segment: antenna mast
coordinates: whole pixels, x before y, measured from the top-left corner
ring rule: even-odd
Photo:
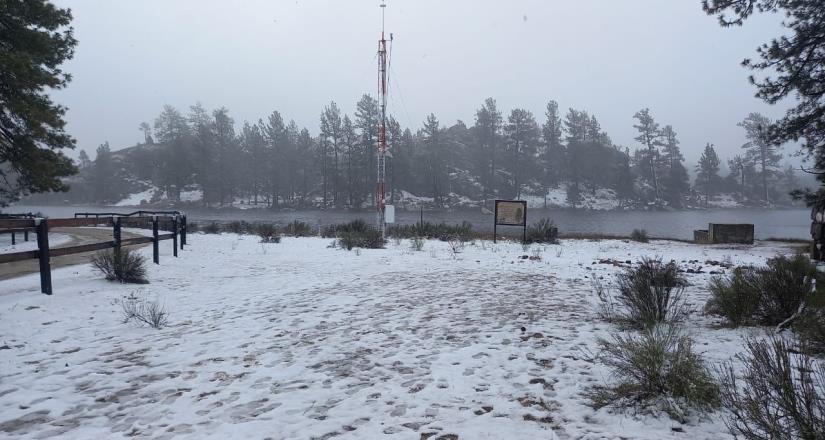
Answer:
[[[386,7],[386,3],[382,1],[381,6],[382,29],[378,49],[378,88],[380,112],[378,131],[377,162],[377,180],[375,197],[375,201],[377,212],[377,226],[381,233],[385,238],[386,228],[385,210],[386,202],[385,190],[386,188],[386,159],[385,159],[387,148],[386,125],[387,91],[388,93],[387,80],[387,69],[388,61],[387,41],[385,37],[384,26],[384,15]],[[390,34],[390,41],[392,41],[392,34]]]

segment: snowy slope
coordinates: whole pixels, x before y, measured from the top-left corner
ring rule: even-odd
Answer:
[[[636,261],[643,255],[698,261],[731,259],[735,263],[760,263],[779,252],[790,252],[780,244],[765,243],[752,247],[697,246],[673,242],[566,241],[560,246],[537,246],[525,252],[520,244],[479,242],[454,255],[445,243],[428,240],[422,252],[412,252],[408,243],[389,244],[387,249],[352,252],[328,248],[330,240],[285,238],[281,244],[261,244],[252,236],[197,234],[178,260],[162,245],[161,265],[149,267],[150,285],[134,286],[107,283],[87,265],[54,270],[55,295],[40,295],[36,275],[1,282],[0,293],[0,438],[143,438],[400,439],[439,438],[482,439],[724,439],[731,438],[717,415],[682,426],[667,418],[592,410],[581,396],[586,387],[609,380],[608,370],[589,359],[596,339],[614,333],[616,329],[598,320],[590,279],[600,276],[607,283],[620,268],[595,262],[604,258]],[[687,326],[710,361],[727,360],[740,350],[746,330],[718,330],[711,319],[695,312]],[[120,299],[132,294],[163,302],[171,313],[169,326],[161,330],[122,323]],[[709,267],[702,274],[688,274],[688,298],[697,310],[705,302]],[[524,254],[541,256],[541,262],[519,259]]]

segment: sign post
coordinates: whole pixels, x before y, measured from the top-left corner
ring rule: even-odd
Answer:
[[[522,200],[495,200],[493,242],[496,243],[497,237],[497,226],[521,226],[523,229],[523,243],[526,243],[527,207],[527,202]]]

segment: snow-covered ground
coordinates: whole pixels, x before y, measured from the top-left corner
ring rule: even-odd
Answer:
[[[592,278],[608,283],[624,262],[657,255],[678,261],[686,269],[704,268],[700,274],[689,273],[688,299],[695,309],[686,327],[711,363],[727,360],[742,349],[742,340],[751,330],[720,330],[713,319],[700,314],[711,269],[704,261],[729,259],[735,264],[760,263],[780,252],[793,252],[780,243],[761,243],[755,246],[705,246],[659,241],[643,244],[614,240],[566,240],[560,245],[523,247],[516,243],[475,242],[454,255],[447,243],[428,241],[421,252],[413,252],[406,241],[378,250],[346,251],[327,247],[331,240],[316,238],[284,238],[281,244],[262,244],[253,236],[195,234],[178,260],[162,245],[161,266],[149,266],[149,286],[109,284],[88,265],[57,269],[53,274],[55,293],[50,297],[40,294],[36,274],[0,283],[0,437],[120,438],[421,439],[720,439],[731,438],[717,414],[681,425],[668,418],[591,409],[581,394],[587,387],[609,381],[609,370],[591,359],[596,340],[617,330],[597,318]],[[162,302],[170,312],[169,326],[160,330],[122,322],[120,300],[130,294]]]
[[[148,189],[137,193],[133,193],[128,196],[115,204],[114,206],[139,206],[145,202],[148,202],[152,200],[154,194],[157,190],[154,188],[150,188]]]

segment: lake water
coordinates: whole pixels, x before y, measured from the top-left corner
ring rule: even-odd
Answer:
[[[810,211],[806,209],[730,209],[675,211],[619,211],[545,210],[533,209],[528,211],[528,222],[544,217],[552,219],[558,226],[562,234],[605,234],[626,236],[635,228],[647,230],[651,237],[692,239],[694,229],[706,229],[709,223],[754,223],[756,239],[777,238],[810,239]],[[196,221],[216,221],[225,222],[235,220],[276,222],[283,224],[297,219],[316,226],[350,221],[359,218],[372,222],[375,218],[374,212],[324,211],[317,210],[297,211],[274,211],[263,209],[251,209],[245,210],[187,209],[188,219]],[[492,215],[474,211],[423,211],[424,221],[456,223],[468,221],[478,230],[492,230]],[[49,217],[72,217],[75,212],[109,212],[128,213],[138,209],[120,207],[32,206],[18,205],[3,210],[7,212],[40,212]],[[420,213],[416,211],[396,211],[396,223],[413,224],[419,220]],[[500,227],[501,233],[518,232],[518,228]]]

